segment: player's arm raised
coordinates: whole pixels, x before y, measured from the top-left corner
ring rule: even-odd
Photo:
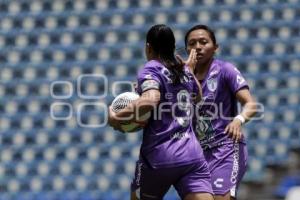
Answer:
[[[187,60],[185,62],[180,55],[176,55],[176,59],[177,58],[179,62],[183,63],[189,67],[190,71],[193,76],[195,80],[199,91],[198,92],[196,98],[195,96],[195,101],[196,103],[200,101],[201,101],[202,97],[202,88],[200,83],[197,79],[195,75],[195,70],[196,62],[196,50],[194,49],[192,49]]]

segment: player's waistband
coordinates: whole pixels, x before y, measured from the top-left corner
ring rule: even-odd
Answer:
[[[230,144],[234,142],[231,140],[224,140],[226,141],[216,142],[218,143],[206,144],[201,144],[201,146],[203,150],[204,151],[217,147],[227,144]]]

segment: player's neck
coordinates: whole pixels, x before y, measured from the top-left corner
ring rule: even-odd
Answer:
[[[204,80],[210,68],[212,61],[213,63],[213,58],[208,61],[208,62],[200,64],[196,66],[195,75],[198,80]]]

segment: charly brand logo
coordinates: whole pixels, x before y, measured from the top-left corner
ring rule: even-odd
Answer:
[[[223,186],[223,184],[221,184],[225,181],[224,180],[223,178],[217,178],[214,182],[215,187],[218,188],[222,188]]]

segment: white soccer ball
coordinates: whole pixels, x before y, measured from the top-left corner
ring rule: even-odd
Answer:
[[[127,105],[131,103],[133,101],[138,99],[139,97],[139,95],[137,93],[133,92],[125,92],[120,94],[116,97],[115,98],[111,104],[112,108],[112,111],[116,113],[123,109],[127,107]],[[133,123],[121,125],[122,130],[127,133],[137,131],[143,128],[138,123],[132,122]],[[145,121],[150,118],[151,113],[149,112],[141,116],[139,120],[141,121]]]

